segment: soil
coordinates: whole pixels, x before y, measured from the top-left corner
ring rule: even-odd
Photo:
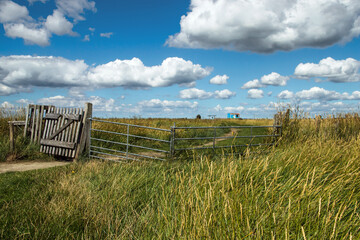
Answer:
[[[71,163],[72,162],[51,161],[53,162],[39,162],[35,161],[27,162],[20,161],[22,162],[10,162],[0,163],[0,173],[10,172],[27,171],[31,170],[49,168],[54,167],[67,165]]]

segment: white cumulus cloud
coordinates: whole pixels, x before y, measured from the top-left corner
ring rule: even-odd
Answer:
[[[258,79],[254,79],[254,80],[249,81],[244,84],[241,88],[244,89],[251,89],[260,88],[264,87]]]
[[[27,8],[16,3],[12,1],[0,1],[0,21],[1,23],[14,22],[21,20],[28,19],[30,19],[29,13]]]
[[[56,34],[57,35],[64,35],[66,34],[71,35],[75,35],[76,34],[72,31],[73,25],[73,24],[66,19],[62,13],[58,10],[54,10],[53,14],[48,16],[45,23],[45,27],[52,33]]]
[[[50,45],[50,40],[52,34],[61,35],[67,35],[74,36],[79,35],[72,31],[74,23],[70,22],[66,17],[74,18],[75,23],[79,20],[86,20],[83,16],[84,10],[89,10],[96,11],[95,2],[90,2],[87,0],[56,0],[57,9],[54,9],[53,14],[47,16],[45,20],[39,18],[39,20],[35,20],[30,16],[27,8],[9,0],[0,0],[0,23],[2,23],[5,31],[5,35],[11,38],[20,38],[24,40],[25,44],[35,44],[41,46],[46,46]],[[37,0],[30,0],[29,3],[31,4]],[[47,1],[41,0],[44,4]]]
[[[229,79],[229,76],[225,75],[218,75],[216,76],[211,79],[210,80],[210,84],[221,85],[227,84],[227,80]]]
[[[283,99],[290,99],[294,97],[295,96],[293,92],[286,90],[285,90],[281,92],[277,95],[278,98]]]
[[[94,1],[82,0],[56,0],[56,5],[57,7],[63,14],[75,19],[76,20],[86,20],[83,16],[84,10],[89,10],[95,12],[96,12],[95,2]]]
[[[179,33],[171,36],[167,39],[166,44],[172,47],[197,48],[221,48],[238,51],[271,52],[282,50],[286,51],[306,47],[324,47],[339,43],[347,42],[360,35],[360,5],[358,0],[263,0],[246,1],[242,0],[192,0],[189,13],[181,17],[180,24],[181,29]]]
[[[213,98],[224,99],[228,99],[236,95],[236,93],[231,91],[227,89],[221,90],[217,90],[214,92],[207,92],[204,90],[199,89],[195,88],[191,88],[189,89],[185,89],[180,91],[179,96],[180,98],[185,99],[206,99]]]
[[[263,90],[257,89],[251,89],[248,91],[248,95],[247,97],[251,99],[257,99],[262,98],[264,97],[264,93]]]
[[[13,55],[9,56],[0,57],[0,94],[4,95],[8,95],[34,87],[66,87],[71,88],[76,87],[105,88],[109,87],[140,88],[163,87],[179,84],[190,84],[211,74],[211,69],[203,68],[199,65],[183,59],[175,57],[165,59],[161,65],[151,66],[145,66],[140,59],[136,58],[129,60],[116,60],[102,65],[94,66],[89,66],[82,60],[69,60],[61,57]]]
[[[270,73],[272,74],[265,75],[262,77],[261,78],[261,83],[265,85],[280,86],[285,86],[287,82],[289,79],[289,77],[285,76],[281,76],[281,75],[275,72]]]
[[[270,73],[270,74],[262,76],[260,81],[257,79],[255,79],[251,81],[246,82],[241,88],[244,89],[249,89],[262,88],[268,86],[285,86],[290,78],[287,76],[282,76],[278,73],[274,72]]]
[[[344,60],[335,60],[329,56],[328,58],[322,59],[318,64],[314,63],[300,63],[296,68],[294,74],[296,77],[305,79],[314,78],[323,78],[328,81],[335,82],[355,82],[360,81],[360,76],[359,72],[360,66],[360,61],[356,60],[352,58],[348,58]]]

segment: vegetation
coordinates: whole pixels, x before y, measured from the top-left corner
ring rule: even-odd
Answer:
[[[311,119],[296,113],[283,114],[283,136],[276,147],[272,148],[266,153],[255,153],[248,151],[246,155],[211,158],[205,156],[199,157],[195,155],[187,161],[147,162],[125,164],[97,161],[87,161],[75,163],[65,167],[19,173],[0,174],[0,239],[187,239],[349,239],[360,239],[360,212],[359,208],[360,190],[359,158],[360,148],[360,117],[356,114],[351,114]]]
[[[0,162],[18,160],[30,160],[34,159],[41,160],[48,160],[52,158],[44,154],[38,153],[39,145],[35,144],[30,144],[29,140],[23,137],[23,127],[19,127],[15,126],[14,130],[15,140],[15,145],[16,147],[14,152],[10,152],[9,139],[9,121],[24,121],[26,114],[26,108],[0,108]]]

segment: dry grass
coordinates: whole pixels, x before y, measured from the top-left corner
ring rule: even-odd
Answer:
[[[360,212],[359,208],[360,190],[360,137],[358,129],[358,115],[352,114],[341,118],[332,116],[322,119],[320,123],[312,119],[294,118],[285,123],[284,136],[289,136],[267,154],[256,154],[239,157],[220,157],[216,160],[203,157],[184,162],[178,161],[163,163],[154,162],[123,164],[96,161],[74,164],[68,167],[23,173],[8,174],[0,176],[0,232],[1,239],[193,239],[360,239]]]

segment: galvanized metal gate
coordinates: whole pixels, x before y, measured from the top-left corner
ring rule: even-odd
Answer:
[[[170,138],[171,134],[171,130],[124,123],[122,123],[96,119],[91,119],[90,138],[91,141],[90,146],[90,157],[100,159],[116,161],[127,160],[133,160],[137,161],[146,159],[165,160],[171,153],[171,142]],[[162,139],[154,137],[148,137],[134,134],[133,132],[140,132],[142,131],[153,131],[153,136],[156,135],[155,132],[161,132],[166,134],[166,139]],[[102,129],[94,127],[95,123],[101,123]],[[112,129],[110,130],[104,130],[104,125],[108,125],[107,129]],[[149,142],[148,146],[145,142]],[[155,144],[159,147],[154,147]],[[142,141],[136,141],[140,139]]]

